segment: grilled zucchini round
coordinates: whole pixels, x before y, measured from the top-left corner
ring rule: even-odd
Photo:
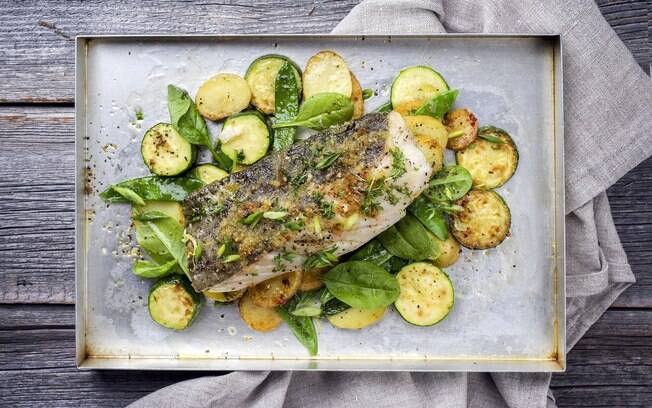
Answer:
[[[421,104],[430,98],[442,92],[449,90],[449,86],[441,75],[430,67],[426,66],[413,66],[401,70],[393,82],[391,88],[391,102],[393,107],[398,107],[407,102],[418,100]]]
[[[269,54],[260,57],[253,61],[246,72],[245,77],[251,91],[252,96],[251,103],[259,110],[267,114],[271,114],[275,112],[275,90],[276,78],[279,70],[286,62],[290,62],[295,68],[298,74],[297,79],[300,90],[301,86],[300,68],[288,58],[284,56],[276,54]]]
[[[494,191],[474,189],[455,203],[464,209],[453,215],[451,225],[451,234],[464,246],[471,249],[486,249],[498,246],[505,238],[509,232],[511,221],[511,214],[507,205],[500,195]]]
[[[258,111],[246,111],[228,118],[224,123],[219,139],[221,146],[221,150],[237,164],[251,165],[263,157],[267,152],[269,148],[271,140],[270,131],[264,117]]]
[[[200,295],[194,291],[188,279],[184,276],[177,275],[173,275],[161,279],[154,284],[150,290],[148,298],[148,310],[151,317],[155,322],[164,327],[176,330],[183,330],[190,326],[198,314],[202,304],[202,299]]]
[[[212,164],[201,164],[193,169],[191,173],[193,177],[198,179],[206,185],[224,178],[230,174],[222,169]]]
[[[456,160],[458,164],[466,168],[471,174],[474,188],[492,189],[503,185],[511,178],[517,168],[519,156],[518,151],[512,139],[506,131],[492,126],[484,126],[478,130],[478,139],[464,149],[456,152]]]
[[[400,270],[396,277],[400,287],[400,294],[394,305],[401,316],[410,323],[419,326],[431,326],[443,320],[452,310],[454,303],[454,291],[453,286],[447,274],[437,267],[427,262],[420,262],[407,265]]]
[[[159,123],[150,128],[145,134],[141,143],[141,154],[144,162],[152,173],[163,176],[175,176],[185,171],[191,167],[196,157],[196,148],[184,138],[180,135],[173,125],[164,123]]]

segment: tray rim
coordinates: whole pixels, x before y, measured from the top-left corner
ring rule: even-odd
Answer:
[[[370,35],[362,34],[192,34],[163,34],[80,34],[75,37],[75,285],[75,317],[76,367],[81,370],[103,369],[152,370],[252,370],[335,371],[413,371],[430,372],[445,371],[468,372],[488,371],[507,372],[565,372],[566,365],[565,213],[563,85],[563,55],[561,33],[444,33],[423,35],[397,34]],[[208,40],[271,39],[313,39],[354,40],[369,38],[390,40],[394,38],[409,39],[453,39],[457,38],[473,40],[494,39],[517,39],[536,38],[549,40],[552,50],[553,121],[554,183],[554,200],[555,212],[553,254],[555,259],[553,272],[555,313],[554,329],[555,333],[555,350],[548,359],[534,358],[444,358],[440,357],[408,358],[357,358],[337,359],[318,357],[257,359],[241,358],[183,358],[151,357],[145,358],[93,357],[87,355],[85,343],[87,310],[85,240],[85,204],[84,187],[85,177],[84,142],[87,106],[86,101],[86,86],[87,80],[86,65],[88,44],[94,40],[154,41],[159,40]]]

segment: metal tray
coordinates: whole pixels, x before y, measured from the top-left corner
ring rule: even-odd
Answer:
[[[116,369],[317,370],[500,371],[564,371],[565,365],[564,210],[562,71],[560,36],[556,35],[437,35],[425,36],[111,36],[77,37],[76,70],[76,297],[76,335],[78,368]],[[235,306],[215,308],[208,303],[193,326],[182,333],[159,328],[148,316],[146,300],[150,282],[131,275],[132,247],[128,205],[104,205],[97,193],[118,180],[147,174],[139,155],[140,138],[147,127],[167,119],[166,84],[175,83],[194,93],[205,79],[220,71],[244,73],[250,61],[266,53],[284,53],[303,66],[309,56],[322,49],[332,49],[341,54],[366,88],[373,88],[380,94],[365,102],[368,111],[387,100],[392,77],[404,66],[421,64],[434,66],[461,93],[456,105],[469,107],[484,124],[494,124],[511,132],[521,153],[517,174],[500,190],[513,212],[511,236],[495,250],[464,252],[459,262],[448,269],[456,290],[456,304],[450,316],[440,324],[424,328],[408,325],[393,310],[378,324],[361,331],[342,331],[325,324],[318,326],[320,355],[311,359],[285,326],[266,334],[252,332],[241,321]],[[135,112],[142,108],[144,120],[136,120]],[[216,125],[209,124],[213,137],[220,131]]]

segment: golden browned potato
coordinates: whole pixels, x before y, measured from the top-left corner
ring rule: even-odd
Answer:
[[[280,275],[260,283],[249,289],[248,293],[250,293],[253,302],[260,307],[271,308],[284,304],[297,292],[301,284],[303,274],[301,270]]]
[[[478,126],[477,119],[474,114],[467,109],[463,108],[459,108],[449,111],[444,118],[444,124],[448,131],[449,137],[447,147],[453,150],[460,150],[465,148],[475,141],[477,139],[478,131]]]
[[[242,319],[251,329],[262,332],[267,332],[273,330],[279,326],[282,321],[280,316],[274,308],[264,308],[259,306],[254,303],[249,291],[247,293],[239,300],[239,311]]]
[[[351,71],[352,91],[351,100],[354,106],[354,109],[352,117],[354,120],[362,116],[364,112],[364,102],[361,85],[355,76]]]
[[[334,326],[341,329],[362,329],[375,323],[381,319],[384,315],[386,308],[382,308],[370,310],[355,308],[350,308],[334,315],[328,317],[329,322]]]
[[[310,58],[303,73],[303,90],[304,100],[308,99],[312,96],[319,93],[330,92],[339,93],[344,95],[349,98],[352,96],[352,91],[353,85],[351,75],[348,66],[341,56],[332,51],[321,51]]]
[[[303,271],[303,276],[299,290],[303,292],[309,291],[320,288],[323,286],[322,278],[326,271],[327,270],[321,269],[311,269]]]
[[[440,253],[437,257],[432,260],[437,267],[444,268],[450,266],[457,262],[460,256],[460,245],[451,233],[448,238],[442,241],[436,238],[440,249]]]

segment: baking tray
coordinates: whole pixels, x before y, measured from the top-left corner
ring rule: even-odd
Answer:
[[[561,47],[559,35],[468,35],[449,34],[426,36],[93,36],[76,38],[76,339],[78,368],[86,369],[319,370],[500,371],[563,371],[565,367],[564,204],[562,74]],[[134,255],[128,205],[104,205],[97,193],[116,181],[148,174],[138,154],[143,130],[167,118],[166,85],[172,82],[194,93],[205,79],[220,71],[244,72],[251,61],[264,53],[284,53],[303,66],[309,56],[322,49],[333,49],[342,55],[365,88],[373,88],[379,94],[366,102],[367,111],[387,101],[392,78],[405,66],[421,64],[434,66],[460,94],[456,105],[469,107],[483,124],[494,124],[511,132],[520,150],[518,173],[500,190],[512,210],[511,236],[495,250],[464,251],[459,262],[448,269],[456,291],[455,307],[447,319],[436,326],[424,328],[408,325],[393,310],[379,323],[361,331],[342,331],[325,324],[318,325],[320,355],[311,358],[285,326],[267,334],[250,331],[238,316],[237,307],[213,307],[209,302],[191,329],[177,333],[157,326],[147,315],[146,300],[150,282],[133,276],[130,270]],[[136,110],[143,110],[144,120],[136,120]],[[209,123],[214,138],[220,128]]]

